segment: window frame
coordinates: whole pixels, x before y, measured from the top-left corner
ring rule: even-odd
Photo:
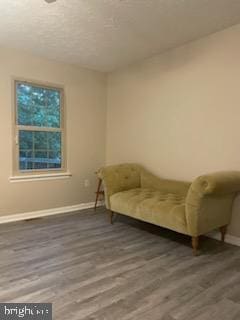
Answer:
[[[13,149],[13,176],[22,176],[45,175],[47,174],[52,175],[66,172],[67,169],[66,164],[66,130],[65,107],[65,102],[64,87],[59,85],[46,83],[39,81],[29,80],[18,78],[14,78],[12,87],[13,89],[13,137],[12,141]],[[18,125],[18,116],[17,93],[17,84],[24,84],[36,87],[50,89],[59,91],[60,95],[60,128],[48,127],[33,126],[25,125]],[[29,131],[55,132],[61,132],[61,168],[27,169],[21,170],[19,166],[19,134],[20,130]]]

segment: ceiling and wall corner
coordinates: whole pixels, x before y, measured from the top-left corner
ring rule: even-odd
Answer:
[[[105,0],[58,0],[50,5],[43,0],[0,0],[1,19],[0,28],[0,46],[20,49],[32,52],[40,56],[97,70],[107,72],[146,58],[228,27],[240,22],[240,1],[232,0]]]

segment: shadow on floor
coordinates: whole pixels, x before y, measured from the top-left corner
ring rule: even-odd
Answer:
[[[145,222],[126,216],[119,214],[115,214],[114,221],[114,225],[121,223],[126,224],[134,228],[145,231],[160,237],[170,240],[188,247],[191,247],[191,239],[189,236],[158,226]],[[239,250],[239,248],[230,244],[224,243],[223,245],[220,241],[204,236],[200,236],[200,253],[203,254],[213,255],[228,250],[229,248]],[[108,212],[101,212],[106,214]]]

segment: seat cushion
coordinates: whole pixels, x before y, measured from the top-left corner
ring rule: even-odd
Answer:
[[[188,234],[187,229],[186,217],[185,212],[185,197],[180,194],[168,193],[164,193],[158,190],[145,188],[137,188],[129,190],[120,192],[113,194],[110,198],[111,210],[120,213],[131,216],[135,218],[161,226],[183,233]]]

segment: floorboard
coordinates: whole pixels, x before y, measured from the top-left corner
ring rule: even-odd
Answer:
[[[98,208],[96,212],[90,209],[76,213],[62,215],[40,219],[0,225],[0,302],[53,302],[54,320],[216,320],[240,320],[240,248],[203,237],[201,241],[201,255],[193,257],[189,238],[168,230],[118,215],[113,225],[109,224],[109,218],[104,208]]]

